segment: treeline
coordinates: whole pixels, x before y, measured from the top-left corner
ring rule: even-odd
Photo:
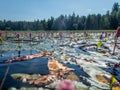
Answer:
[[[105,15],[98,14],[96,15],[97,14],[92,14],[87,16],[83,16],[75,15],[75,13],[74,13],[71,15],[61,15],[57,18],[51,17],[51,18],[47,20],[45,19],[43,20],[39,20],[39,19],[32,22],[33,21],[12,21],[0,20],[0,30],[92,30],[109,29],[116,29],[120,23],[120,8],[118,3],[114,3],[111,11],[112,12],[108,11],[107,11]]]

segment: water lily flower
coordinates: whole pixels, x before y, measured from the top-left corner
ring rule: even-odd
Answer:
[[[101,39],[99,40],[103,39],[103,35],[101,34],[99,38]]]
[[[32,37],[32,32],[30,32],[29,34],[30,40]]]
[[[107,37],[108,33],[106,31],[105,33],[105,37]]]
[[[116,36],[117,38],[120,37],[120,27],[119,25],[117,29]]]
[[[113,54],[115,54],[115,50],[117,45],[117,40],[119,36],[120,38],[120,26],[118,26],[115,37],[116,38],[113,51]]]
[[[17,40],[18,39],[20,38],[20,34],[18,32],[16,35]]]
[[[87,37],[88,36],[88,32],[84,32],[85,37]]]
[[[64,81],[62,81],[58,83],[55,90],[75,90],[75,87],[70,81],[66,80]]]

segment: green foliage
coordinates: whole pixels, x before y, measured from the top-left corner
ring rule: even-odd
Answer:
[[[119,9],[119,4],[118,3],[114,3],[113,5],[112,12],[120,10]]]

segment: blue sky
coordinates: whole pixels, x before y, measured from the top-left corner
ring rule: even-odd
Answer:
[[[114,3],[114,2],[118,2],[120,5],[120,0],[0,0],[0,20],[6,19],[9,20],[25,20],[32,21],[38,19],[47,19],[51,17],[52,16],[56,18],[57,17],[62,14],[64,15],[66,14],[68,15],[73,13],[77,14],[81,16],[84,15],[93,14],[102,13],[100,14],[105,14],[107,10],[111,10]]]

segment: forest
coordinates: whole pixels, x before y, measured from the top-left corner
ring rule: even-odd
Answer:
[[[5,20],[0,20],[0,30],[6,31],[5,30],[9,31],[11,30],[15,31],[16,30],[22,30],[20,31],[27,30],[36,30],[34,31],[41,30],[50,30],[48,31],[53,30],[115,30],[120,24],[120,7],[119,3],[115,2],[117,3],[114,3],[112,8],[111,11],[106,11],[106,14],[103,15],[99,14],[90,14],[86,16],[82,16],[76,15],[73,11],[73,14],[71,15],[60,15],[59,17],[55,18],[51,16],[51,18],[50,18],[46,20],[47,19],[39,20],[39,19],[32,21],[15,21],[7,20],[3,19]]]

